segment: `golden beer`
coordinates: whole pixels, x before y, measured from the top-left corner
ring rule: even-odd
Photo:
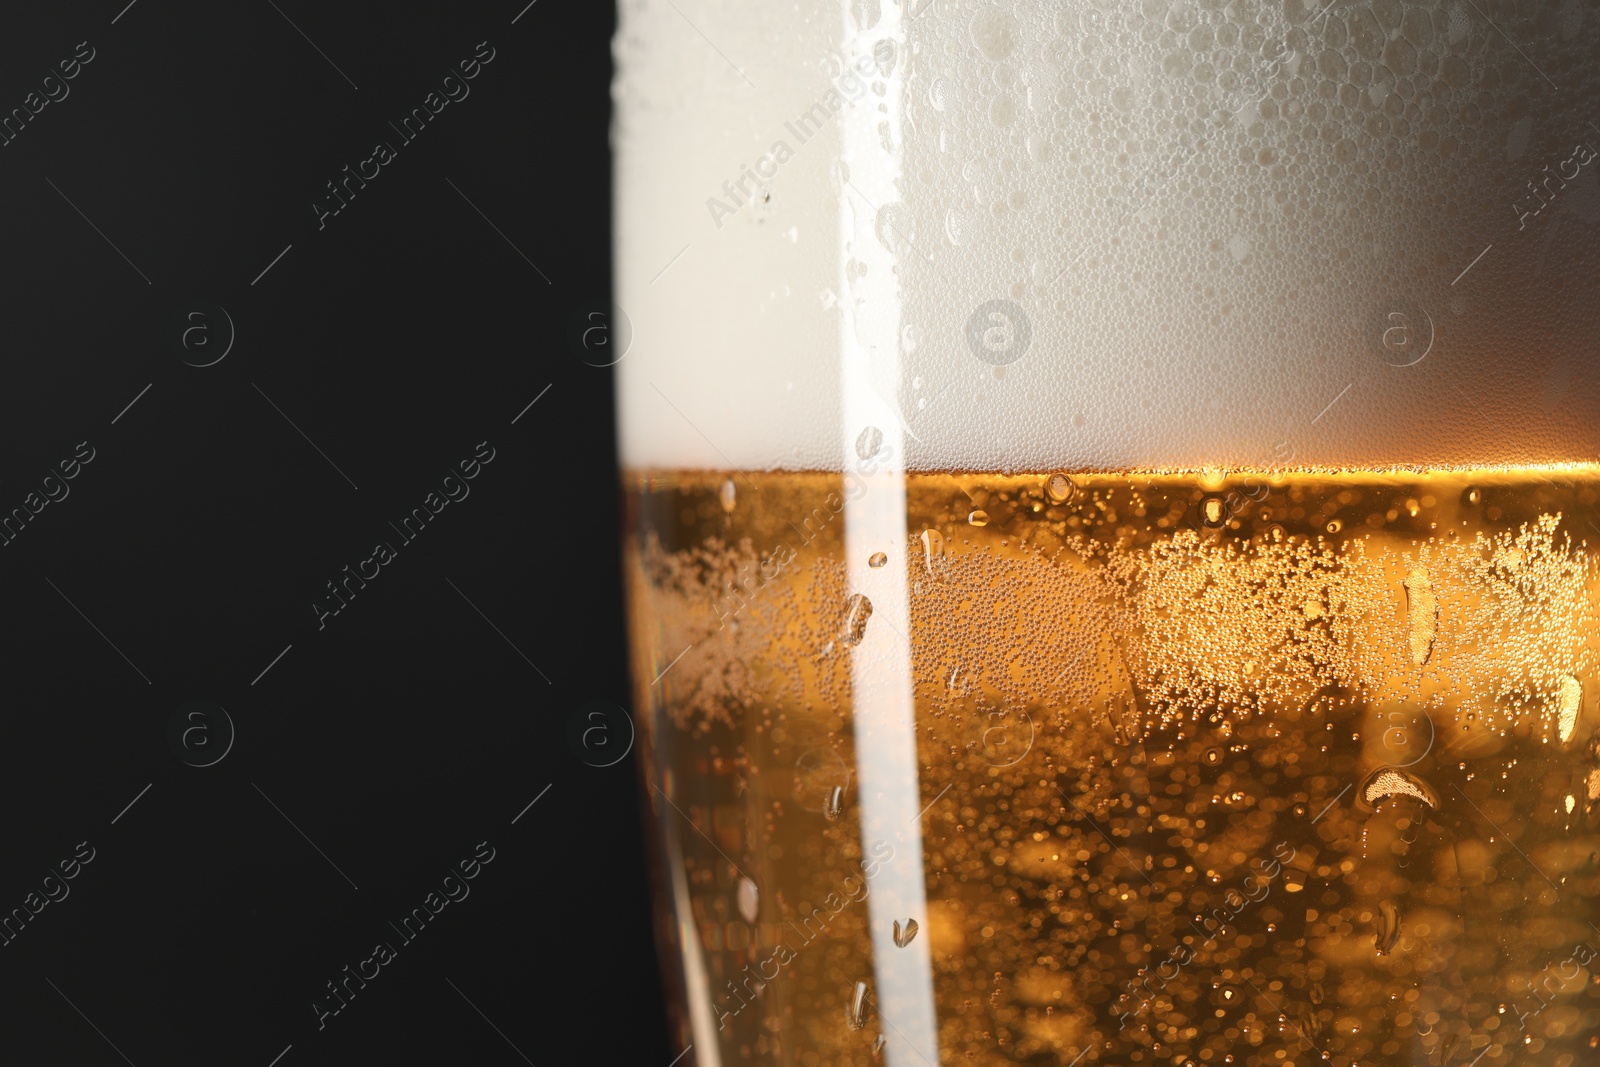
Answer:
[[[902,473],[905,539],[871,545],[846,535],[846,509],[868,506],[885,482],[835,473],[639,470],[628,474],[628,568],[637,690],[651,803],[666,832],[664,934],[685,961],[684,1017],[698,1063],[832,1065],[879,1063],[991,1064],[1580,1066],[1600,1062],[1600,673],[1599,470],[1574,467],[1487,470]],[[912,818],[866,830],[883,790],[862,787],[877,752],[861,744],[859,663],[869,647],[908,677],[915,794]],[[922,903],[883,902],[876,881],[889,866],[914,869]],[[887,997],[877,976],[915,956],[926,974]],[[857,586],[893,572],[876,601]]]

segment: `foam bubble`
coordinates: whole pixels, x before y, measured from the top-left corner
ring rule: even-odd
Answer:
[[[846,348],[867,351],[877,396],[910,468],[1027,469],[1245,465],[1511,465],[1600,459],[1599,386],[1587,369],[1600,328],[1594,251],[1600,208],[1600,129],[1600,22],[1569,2],[1525,5],[1491,25],[1467,4],[1207,4],[941,0],[915,7],[856,3],[845,10],[701,0],[692,25],[660,0],[625,0],[617,40],[617,300],[634,322],[634,348],[617,369],[624,463],[640,467],[840,468],[862,426],[844,426]],[[997,301],[1016,309],[1031,334],[1026,353],[1003,367],[976,355],[968,337],[973,314]],[[865,173],[893,173],[892,196],[866,198]],[[865,315],[894,331],[862,330]]]

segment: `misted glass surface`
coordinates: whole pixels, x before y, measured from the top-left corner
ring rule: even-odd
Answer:
[[[902,1062],[1225,1065],[1595,1064],[1600,1055],[1600,988],[1592,974],[1600,939],[1600,720],[1596,673],[1600,473],[1575,470],[1311,475],[917,474],[904,477],[906,540],[848,559],[843,511],[878,488],[837,474],[650,471],[628,474],[634,665],[655,802],[669,794],[666,925],[715,1024],[692,1054],[702,1063],[873,1064],[899,1042]],[[917,825],[867,840],[863,805],[851,652],[891,621],[851,585],[852,564],[874,571],[893,564],[906,573],[907,629],[889,636],[909,667],[914,707]],[[898,1021],[874,985],[882,954],[926,954],[936,1049]],[[919,838],[925,909],[896,917],[875,912],[871,879]]]

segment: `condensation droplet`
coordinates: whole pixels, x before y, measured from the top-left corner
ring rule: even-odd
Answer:
[[[719,492],[719,499],[721,506],[725,513],[730,513],[735,509],[737,493],[735,484],[731,478],[724,481]]]
[[[952,245],[959,246],[963,243],[967,227],[964,215],[958,209],[952,208],[945,213],[945,229],[946,237]]]
[[[883,434],[878,428],[869,425],[863,429],[856,439],[855,448],[858,457],[863,460],[870,460],[879,453],[883,443]]]
[[[857,981],[852,992],[850,1005],[847,1012],[847,1026],[853,1031],[858,1031],[864,1029],[867,1017],[867,983],[863,981]]]
[[[1439,804],[1438,794],[1429,783],[1416,774],[1397,767],[1383,767],[1371,773],[1361,787],[1361,799],[1370,807],[1376,807],[1389,798],[1400,796],[1409,796],[1421,800],[1431,808],[1437,808]]]
[[[873,50],[873,57],[879,73],[885,78],[889,77],[894,68],[897,56],[895,42],[890,38],[886,37],[878,40],[875,44]]]
[[[904,948],[913,940],[919,929],[919,925],[915,919],[908,919],[903,927],[899,920],[893,922],[893,935],[895,943],[898,947]]]
[[[1576,730],[1577,720],[1582,691],[1580,683],[1574,677],[1568,676],[1562,679],[1558,703],[1558,725],[1560,733],[1560,739],[1563,744],[1570,742]]]
[[[914,220],[910,212],[899,203],[888,203],[883,206],[878,213],[875,224],[875,234],[881,245],[890,252],[898,255],[909,250],[915,246]]]
[[[844,786],[835,786],[826,797],[823,810],[825,817],[830,820],[836,819],[842,814],[844,799]]]
[[[746,922],[754,925],[759,914],[759,892],[755,883],[747,877],[741,877],[736,888],[736,901],[739,912]]]
[[[842,638],[845,644],[852,647],[859,645],[864,636],[866,627],[873,610],[871,602],[865,595],[857,593],[852,595],[847,601],[846,614]]]
[[[1392,901],[1380,901],[1378,914],[1375,920],[1375,931],[1374,942],[1376,951],[1379,956],[1387,956],[1393,948],[1399,937],[1401,929],[1400,911]]]
[[[1416,566],[1411,569],[1404,581],[1410,630],[1409,640],[1412,663],[1417,666],[1423,666],[1429,658],[1434,643],[1438,617],[1438,608],[1428,572],[1424,567]]]
[[[978,527],[986,526],[989,520],[988,514],[979,508],[969,513],[968,518],[969,524]]]
[[[1065,503],[1071,500],[1075,494],[1076,488],[1071,478],[1064,473],[1057,472],[1049,476],[1046,482],[1045,489],[1047,496],[1052,503],[1059,504]]]
[[[887,554],[882,552],[877,552],[870,557],[868,563],[870,567],[876,569],[885,566],[888,560]]]
[[[937,577],[937,568],[942,562],[945,551],[945,540],[939,532],[930,528],[924,530],[920,537],[923,547],[925,569],[930,576]]]

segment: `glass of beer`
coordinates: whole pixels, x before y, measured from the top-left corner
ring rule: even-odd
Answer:
[[[634,682],[658,871],[659,922],[686,1063],[932,1067],[1021,1063],[1270,1067],[1583,1067],[1600,1061],[1600,547],[1597,226],[1600,222],[1600,13],[1577,0],[837,0],[623,0],[616,50],[617,297],[635,332],[617,373]]]

